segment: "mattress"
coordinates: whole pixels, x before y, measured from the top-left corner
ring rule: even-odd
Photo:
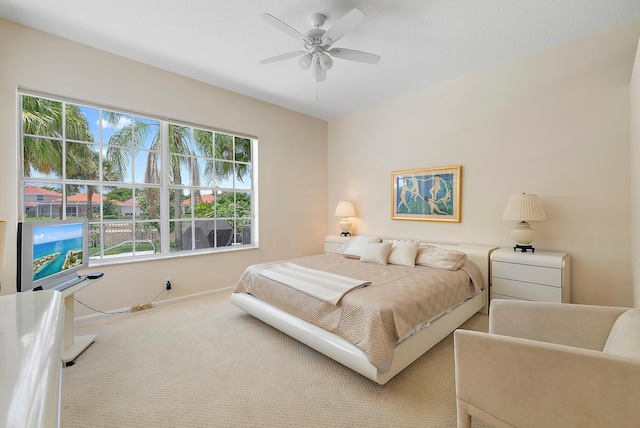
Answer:
[[[382,373],[388,371],[391,366],[396,343],[418,329],[424,324],[478,293],[484,286],[480,270],[468,259],[459,270],[453,271],[418,266],[412,267],[366,263],[335,254],[319,255],[287,260],[304,267],[370,281],[370,286],[349,291],[335,306],[258,274],[261,270],[284,262],[276,262],[253,265],[248,267],[238,282],[234,291],[238,293],[248,293],[282,310],[346,339],[364,352],[371,363]]]

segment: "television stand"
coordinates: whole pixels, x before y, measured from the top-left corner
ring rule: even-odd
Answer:
[[[93,284],[103,278],[87,279],[64,289],[60,291],[64,299],[65,310],[64,319],[63,351],[62,360],[66,367],[74,364],[73,360],[90,345],[94,342],[96,334],[79,336],[74,336],[74,294],[83,288]]]

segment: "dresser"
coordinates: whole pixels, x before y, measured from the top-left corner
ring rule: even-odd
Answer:
[[[324,243],[324,249],[325,253],[335,253],[341,245],[349,240],[352,237],[350,236],[347,237],[339,235],[326,235]]]
[[[562,252],[539,251],[533,252],[517,252],[510,248],[500,248],[491,253],[491,299],[514,299],[546,302],[569,303],[571,298],[570,291],[570,256]]]

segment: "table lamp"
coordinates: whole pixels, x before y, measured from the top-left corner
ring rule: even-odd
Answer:
[[[511,236],[517,243],[514,247],[514,251],[519,250],[526,253],[529,250],[535,253],[535,248],[530,244],[536,239],[536,231],[526,222],[531,221],[546,221],[546,215],[541,203],[536,194],[526,194],[516,194],[512,195],[504,212],[503,217],[504,220],[514,220],[520,222],[511,231]]]
[[[351,201],[344,200],[339,202],[336,208],[335,212],[335,216],[343,218],[338,224],[341,231],[341,236],[350,236],[350,231],[352,224],[348,217],[355,217],[356,214],[354,206]]]

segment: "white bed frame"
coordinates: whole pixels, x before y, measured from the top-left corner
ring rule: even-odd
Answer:
[[[381,373],[369,361],[364,352],[343,338],[283,311],[249,294],[241,293],[232,293],[231,303],[266,323],[379,384],[384,384],[479,311],[488,312],[490,254],[497,247],[484,245],[423,242],[430,245],[466,252],[468,259],[477,265],[482,272],[485,285],[483,292],[468,300],[446,313],[412,336],[400,343],[395,349],[391,369],[387,372]]]

